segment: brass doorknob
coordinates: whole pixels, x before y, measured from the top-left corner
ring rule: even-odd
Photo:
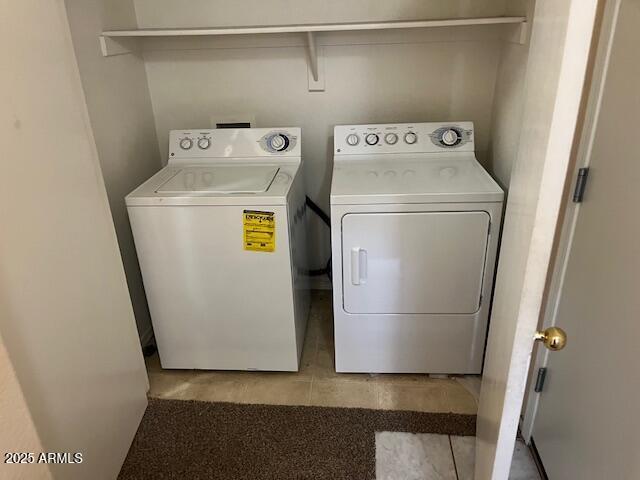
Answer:
[[[557,351],[561,350],[566,346],[567,340],[567,336],[566,332],[562,329],[558,327],[550,327],[542,331],[536,332],[535,337],[535,341],[542,341],[547,349],[553,351]]]

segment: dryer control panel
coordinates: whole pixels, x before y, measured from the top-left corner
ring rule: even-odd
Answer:
[[[472,122],[449,122],[447,123],[415,123],[393,124],[379,124],[340,126],[334,127],[334,153],[338,154],[411,153],[439,153],[452,150],[464,152],[474,152],[474,135]]]

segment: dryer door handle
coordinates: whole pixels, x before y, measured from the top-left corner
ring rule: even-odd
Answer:
[[[353,285],[360,285],[366,283],[367,277],[367,251],[359,247],[353,247],[351,250],[351,281]]]

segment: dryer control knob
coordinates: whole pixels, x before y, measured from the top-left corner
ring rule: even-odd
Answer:
[[[458,134],[455,130],[451,129],[449,129],[442,133],[441,140],[442,143],[447,146],[452,146],[458,143]]]
[[[351,146],[357,146],[360,140],[359,135],[351,133],[353,134],[349,134],[346,138],[346,143]]]
[[[211,144],[211,140],[209,138],[205,137],[203,137],[198,140],[197,144],[200,149],[205,150],[209,148]]]
[[[181,139],[179,143],[180,148],[184,150],[188,150],[192,148],[193,144],[193,142],[190,138],[186,137],[186,138]]]
[[[384,138],[385,142],[390,145],[394,145],[397,143],[398,139],[398,138],[397,134],[393,133],[387,133]]]
[[[272,149],[276,151],[282,151],[287,148],[289,144],[289,140],[285,135],[281,134],[275,134],[269,139],[269,144]]]
[[[374,133],[371,133],[366,135],[365,140],[368,145],[375,145],[378,143],[379,139],[378,135]]]
[[[409,132],[404,135],[404,140],[407,144],[411,145],[416,143],[418,139],[417,136],[417,134],[413,132]]]

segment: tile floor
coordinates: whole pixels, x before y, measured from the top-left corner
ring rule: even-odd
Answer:
[[[475,453],[475,437],[464,437],[430,434],[417,434],[394,432],[378,432],[376,436],[376,480],[473,480]],[[530,451],[519,439],[516,443],[509,480],[541,480]]]
[[[427,375],[339,374],[335,372],[333,361],[333,330],[331,296],[331,291],[313,291],[311,309],[303,353],[301,371],[294,373],[268,372],[241,372],[174,370],[162,370],[157,354],[147,358],[151,397],[251,403],[353,407],[476,414],[480,381],[478,377],[471,376],[452,378],[431,378]]]

